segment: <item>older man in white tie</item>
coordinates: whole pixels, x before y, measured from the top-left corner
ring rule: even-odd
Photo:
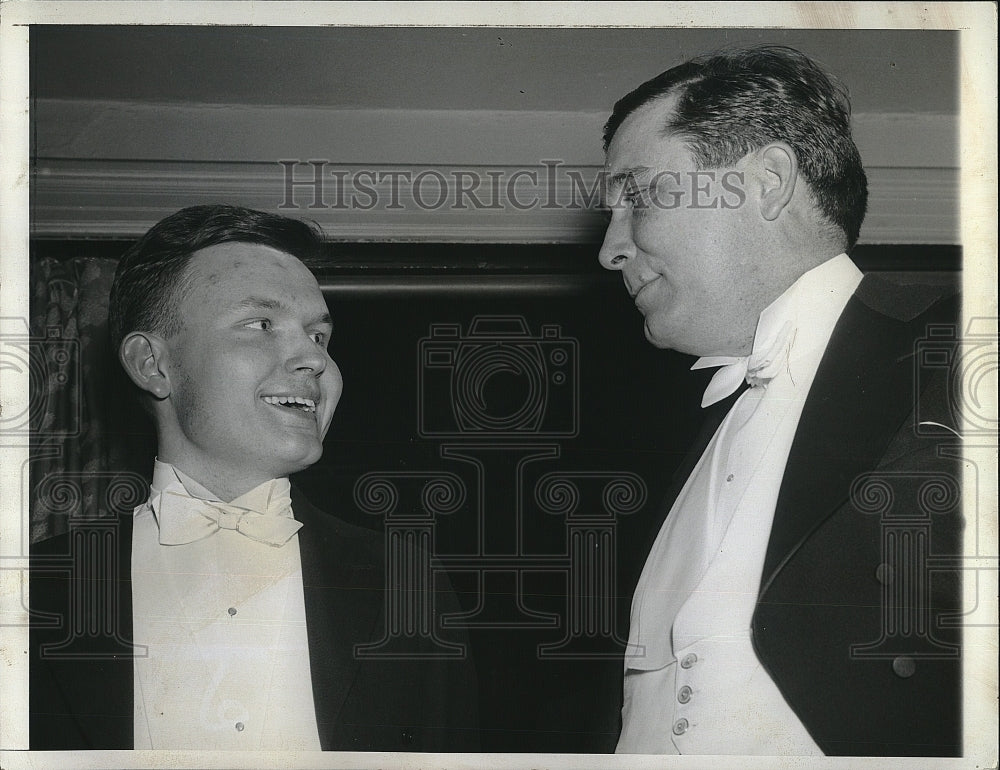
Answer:
[[[939,622],[960,606],[957,573],[929,576],[927,562],[886,540],[892,521],[865,508],[865,485],[873,479],[888,486],[895,503],[881,512],[927,523],[921,547],[939,555],[960,554],[961,519],[955,468],[939,450],[943,438],[919,429],[917,415],[946,412],[946,379],[915,376],[914,344],[936,322],[954,320],[954,308],[937,288],[895,287],[863,275],[850,258],[866,211],[867,185],[860,157],[851,137],[846,96],[821,69],[801,53],[786,48],[755,48],[701,57],[662,73],[619,100],[605,128],[608,228],[599,259],[606,268],[620,272],[653,344],[699,357],[693,368],[718,367],[701,404],[723,414],[667,511],[633,596],[619,753],[954,755],[961,753],[959,632]],[[951,505],[929,509],[919,488],[930,480],[951,495]],[[906,633],[893,625],[903,616]]]

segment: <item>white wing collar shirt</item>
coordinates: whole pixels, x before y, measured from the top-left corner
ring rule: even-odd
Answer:
[[[616,749],[620,753],[811,755],[822,754],[754,655],[750,629],[779,489],[802,408],[835,324],[863,275],[844,253],[807,272],[760,315],[750,357],[698,359],[693,368],[723,366],[708,386],[703,407],[734,392],[745,376],[750,385],[728,413],[680,492],[648,556],[632,602],[629,648],[633,653],[626,657],[622,732]]]
[[[270,480],[227,504],[170,464],[156,461],[149,501],[135,510],[132,550],[133,629],[135,644],[148,646],[148,656],[135,658],[135,749],[320,750],[313,698],[297,530],[303,525],[293,518],[288,479]]]

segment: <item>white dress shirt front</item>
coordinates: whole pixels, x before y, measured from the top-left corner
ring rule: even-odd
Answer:
[[[798,755],[822,754],[757,659],[752,646],[751,627],[766,550],[784,470],[803,406],[835,324],[863,276],[847,256],[842,254],[807,272],[761,314],[755,336],[755,356],[760,340],[779,341],[774,377],[744,392],[721,424],[677,498],[649,554],[633,598],[629,643],[640,652],[626,657],[622,733],[616,750],[620,753],[664,753]]]
[[[135,749],[320,750],[313,700],[298,534],[278,548],[226,528],[188,544],[161,545],[156,510],[157,496],[169,491],[217,502],[218,497],[167,463],[155,462],[150,501],[135,510],[132,552],[133,629],[135,644],[148,646],[148,656],[135,658]],[[288,479],[275,479],[231,502],[258,511],[272,505],[292,516]]]

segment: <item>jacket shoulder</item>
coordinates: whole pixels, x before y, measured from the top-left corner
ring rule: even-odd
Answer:
[[[855,298],[870,309],[900,321],[909,323],[923,319],[940,319],[957,318],[961,298],[957,287],[947,283],[903,283],[875,274],[869,274],[862,280],[855,294]]]
[[[319,507],[297,487],[293,485],[291,491],[292,506],[296,518],[311,528],[317,529],[358,546],[381,543],[381,536],[379,532],[350,523],[337,515]]]

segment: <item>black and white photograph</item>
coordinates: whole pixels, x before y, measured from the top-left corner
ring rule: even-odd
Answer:
[[[997,6],[977,3],[656,3],[626,8],[617,3],[13,2],[0,3],[0,357],[0,694],[2,767],[857,767],[994,767],[997,761]]]

